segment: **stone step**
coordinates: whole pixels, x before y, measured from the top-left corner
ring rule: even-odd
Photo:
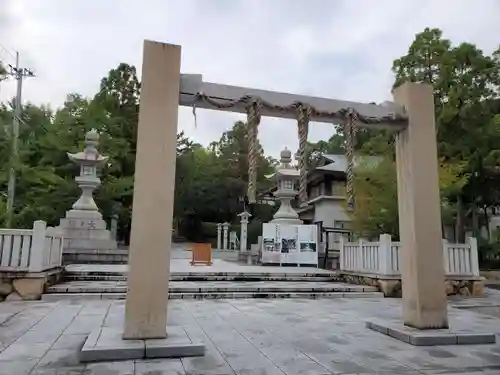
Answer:
[[[339,281],[340,279],[338,275],[326,276],[284,275],[277,275],[273,274],[269,275],[264,274],[260,275],[239,274],[235,275],[230,274],[226,275],[195,274],[191,275],[187,274],[174,274],[176,273],[170,275],[170,281],[285,281],[296,282],[300,281],[305,282],[330,282]],[[65,273],[64,278],[65,281],[126,281],[128,277],[124,274],[95,274]]]
[[[283,277],[287,276],[306,277],[334,277],[338,272],[321,269],[311,266],[305,267],[248,265],[231,261],[219,259],[213,259],[213,264],[209,266],[205,265],[192,266],[189,259],[174,257],[170,261],[170,272],[171,276],[220,276],[234,277],[241,276],[255,277],[270,276]],[[82,276],[121,276],[127,274],[128,268],[128,264],[69,264],[65,266],[65,273],[69,276],[77,275]]]
[[[169,292],[172,293],[279,293],[324,293],[339,292],[343,293],[358,292],[377,292],[376,287],[330,282],[306,282],[300,281],[296,282],[286,281],[173,281],[169,283]],[[71,281],[54,285],[48,288],[47,294],[62,293],[125,293],[127,289],[127,284],[123,281]]]
[[[316,268],[295,268],[296,272],[278,272],[274,271],[270,272],[261,271],[257,272],[249,271],[244,270],[238,271],[221,271],[223,272],[200,269],[204,266],[199,266],[200,268],[192,272],[175,271],[171,271],[171,276],[236,276],[263,277],[267,276],[284,277],[288,276],[303,277],[332,277],[337,275],[337,272],[331,271],[318,272]],[[126,276],[127,271],[124,265],[116,265],[115,269],[106,270],[105,268],[110,268],[114,265],[108,265],[111,267],[102,267],[102,269],[93,270],[89,269],[75,270],[71,265],[66,267],[65,274],[69,276],[75,275],[88,276]],[[100,265],[90,265],[96,268]],[[237,264],[235,268],[239,268]],[[194,268],[197,266],[191,266]]]
[[[333,298],[383,298],[382,292],[256,292],[202,292],[198,293],[176,292],[169,292],[169,299],[262,299],[283,299],[287,298],[308,299]],[[42,295],[42,300],[47,301],[56,301],[73,299],[74,300],[81,300],[122,299],[126,299],[126,293],[51,293]]]

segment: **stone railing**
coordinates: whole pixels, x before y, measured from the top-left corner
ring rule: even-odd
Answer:
[[[360,240],[356,242],[344,242],[341,238],[340,247],[340,272],[346,275],[346,281],[377,284],[381,283],[373,280],[400,280],[401,276],[400,265],[400,243],[391,241],[390,235],[382,234],[377,242],[371,242]],[[477,247],[477,240],[471,237],[466,244],[454,244],[443,240],[443,263],[446,280],[453,280],[447,283],[447,294],[458,294],[460,289],[466,288],[470,291],[461,290],[460,294],[473,294],[477,295],[482,293]],[[481,291],[473,291],[474,288]],[[393,282],[391,288],[395,287]]]
[[[62,253],[63,247],[63,237],[56,228],[47,227],[45,221],[35,221],[32,229],[0,229],[0,272],[41,272],[61,266]]]
[[[354,243],[346,242],[341,241],[340,250],[340,270],[380,275],[396,276],[400,276],[400,262],[399,258],[400,242],[392,242],[389,235],[382,234],[378,242],[369,242],[360,240]],[[477,248],[477,242],[475,238],[469,238],[468,244],[454,244],[443,240],[443,261],[446,276],[451,276],[458,277],[462,276],[479,277],[479,270]]]

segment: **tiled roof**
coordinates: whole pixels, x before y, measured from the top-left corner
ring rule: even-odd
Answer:
[[[324,154],[323,153],[322,157],[331,162],[323,166],[316,168],[318,170],[330,171],[335,172],[347,172],[347,156],[340,154]],[[354,156],[354,165],[356,166],[362,163],[366,163],[376,165],[382,158],[374,156]]]

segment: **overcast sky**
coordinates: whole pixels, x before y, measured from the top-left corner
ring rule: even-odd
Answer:
[[[36,70],[37,77],[25,81],[23,99],[56,107],[61,105],[69,92],[77,92],[90,97],[98,90],[100,79],[121,62],[133,64],[140,70],[143,38],[182,45],[182,72],[187,73],[202,73],[205,81],[365,102],[391,100],[390,91],[393,79],[391,71],[392,61],[405,54],[416,33],[428,26],[442,28],[445,37],[456,43],[464,41],[475,43],[489,55],[500,42],[500,0],[324,0],[203,0],[198,1],[184,0],[0,0],[0,43],[11,52],[20,51],[22,66]],[[205,145],[219,138],[241,115],[199,109],[197,130],[189,108],[180,108],[179,127],[195,140]],[[275,156],[286,146],[294,150],[298,147],[296,124],[292,121],[264,118],[261,123],[259,137],[266,153]],[[334,130],[329,124],[312,124],[310,131],[310,140],[328,139]],[[11,82],[0,84],[0,101],[14,96],[15,85]],[[14,62],[8,52],[0,46],[0,60]]]

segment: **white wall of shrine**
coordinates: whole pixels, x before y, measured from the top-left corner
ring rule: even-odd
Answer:
[[[321,199],[314,203],[315,208],[314,213],[314,222],[323,222],[323,226],[332,228],[335,227],[335,222],[342,221],[342,222],[351,221],[345,210],[343,206],[343,200],[335,199],[328,199],[326,196],[325,199]]]

